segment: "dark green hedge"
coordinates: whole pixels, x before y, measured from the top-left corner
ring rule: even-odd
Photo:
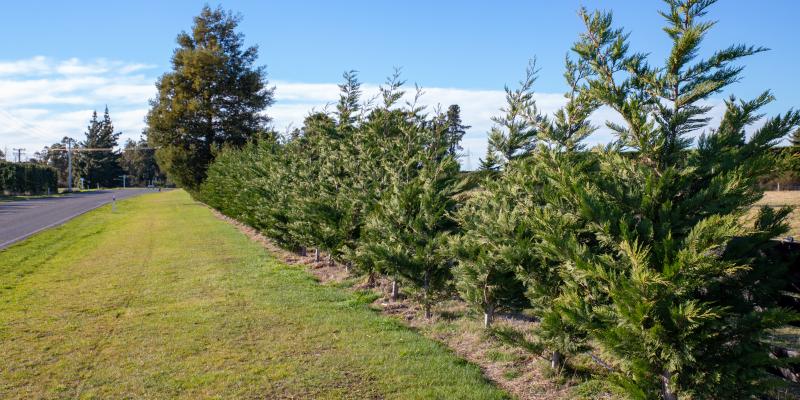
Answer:
[[[54,168],[44,165],[32,163],[11,163],[0,160],[0,193],[9,194],[39,194],[46,193],[49,189],[55,193],[57,190],[57,172]]]

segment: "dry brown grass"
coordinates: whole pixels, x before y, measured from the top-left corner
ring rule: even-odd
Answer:
[[[800,206],[800,191],[768,191],[764,193],[764,197],[758,202],[759,205],[782,206]]]

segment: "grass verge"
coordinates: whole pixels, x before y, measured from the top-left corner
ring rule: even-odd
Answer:
[[[509,397],[484,379],[479,368],[454,355],[449,349],[368,308],[368,301],[340,288],[319,285],[308,273],[280,262],[233,227],[215,218],[207,208],[192,201],[184,191],[172,191],[120,201],[114,214],[107,205],[0,252],[0,398],[425,398],[492,399]]]

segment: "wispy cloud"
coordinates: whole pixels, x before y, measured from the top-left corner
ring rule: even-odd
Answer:
[[[9,75],[27,75],[44,74],[49,72],[51,67],[48,63],[46,58],[42,56],[38,56],[28,59],[0,62],[0,76]]]
[[[155,95],[155,66],[148,64],[105,59],[83,60],[76,58],[61,60],[41,56],[20,60],[0,61],[0,146],[11,148],[25,148],[28,155],[67,136],[81,138],[93,110],[101,111],[105,106],[109,107],[117,129],[123,133],[123,140],[138,137],[144,127],[143,119],[148,106],[148,100]]]

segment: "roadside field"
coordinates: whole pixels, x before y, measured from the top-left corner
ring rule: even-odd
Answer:
[[[393,319],[381,316],[366,305],[374,299],[318,283],[303,270],[283,264],[230,225],[215,218],[206,207],[195,202],[184,192],[176,190],[120,201],[114,214],[108,205],[0,251],[0,398],[398,398],[497,399],[509,396],[486,381],[479,368],[460,359],[442,345],[423,337]]]
[[[756,205],[767,205],[775,207],[790,206],[795,208],[788,218],[788,222],[790,227],[789,236],[793,236],[796,240],[800,240],[800,191],[770,191],[765,192],[764,196]]]

